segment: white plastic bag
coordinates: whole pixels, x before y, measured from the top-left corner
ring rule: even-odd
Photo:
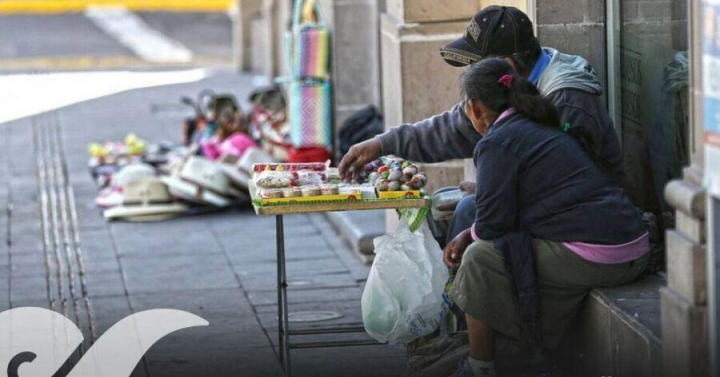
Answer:
[[[373,263],[361,301],[363,321],[366,331],[378,341],[393,344],[404,344],[436,330],[442,322],[448,307],[444,294],[445,286],[448,280],[448,271],[442,260],[442,251],[425,223],[417,231],[411,232],[406,221],[401,220],[395,233],[375,238],[374,243],[376,256]]]

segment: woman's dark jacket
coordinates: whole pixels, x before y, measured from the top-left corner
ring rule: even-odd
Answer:
[[[642,220],[642,213],[632,205],[624,193],[608,175],[602,173],[585,152],[577,140],[555,128],[540,125],[516,113],[497,122],[478,143],[474,153],[477,170],[476,220],[474,227],[475,235],[484,240],[495,240],[496,246],[504,253],[507,270],[518,290],[522,312],[528,320],[537,319],[538,301],[532,238],[561,242],[580,242],[609,245],[622,244],[635,240],[646,232]]]

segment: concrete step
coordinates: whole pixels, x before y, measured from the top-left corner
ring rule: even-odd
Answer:
[[[385,210],[378,210],[376,211],[335,212],[330,212],[326,214],[329,221],[344,241],[357,256],[365,263],[370,264],[374,257],[374,252],[373,239],[386,233]]]
[[[559,363],[574,376],[651,377],[662,375],[660,289],[666,285],[665,277],[658,275],[647,275],[630,285],[606,289],[598,289],[591,291],[587,301],[569,332],[558,354]]]

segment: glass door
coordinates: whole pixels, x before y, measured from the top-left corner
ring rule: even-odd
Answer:
[[[664,185],[671,179],[680,177],[683,166],[689,164],[688,137],[688,77],[689,69],[688,46],[688,0],[608,0],[608,46],[610,87],[609,94],[610,110],[613,115],[621,136],[627,180],[626,189],[633,202],[644,210],[658,213],[669,210],[663,200]]]

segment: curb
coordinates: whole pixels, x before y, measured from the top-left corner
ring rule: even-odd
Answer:
[[[17,14],[45,14],[78,13],[84,12],[89,6],[123,6],[132,11],[161,11],[184,12],[227,12],[235,6],[235,0],[8,0],[0,2],[0,15]]]
[[[350,212],[328,212],[324,214],[334,229],[362,262],[366,264],[372,263],[374,256],[374,250],[373,239],[384,234],[384,226],[380,229],[375,229],[375,227],[371,226],[355,217]]]

